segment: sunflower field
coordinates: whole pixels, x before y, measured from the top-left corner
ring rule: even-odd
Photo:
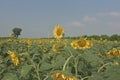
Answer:
[[[0,80],[120,80],[120,43],[119,41],[99,40],[91,39],[87,39],[87,37],[80,37],[76,39],[70,38],[64,38],[63,36],[65,32],[63,28],[59,25],[57,25],[53,31],[54,38],[46,39],[32,39],[26,38],[16,39],[12,38],[4,39],[0,39]]]

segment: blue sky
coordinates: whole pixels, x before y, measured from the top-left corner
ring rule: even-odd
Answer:
[[[101,35],[105,34],[109,35],[116,34],[120,34],[120,0],[0,0],[0,35],[1,37],[6,36],[10,36],[8,35],[12,33],[12,29],[15,27],[18,27],[22,29],[22,31],[20,37],[35,38],[48,37],[52,37],[53,35],[52,33],[55,26],[58,24],[62,25],[62,26],[65,30],[65,35],[68,36],[72,36],[91,35]]]

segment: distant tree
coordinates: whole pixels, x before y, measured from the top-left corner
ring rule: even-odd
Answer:
[[[107,35],[103,35],[99,36],[104,40],[106,39],[109,40],[109,36]]]
[[[110,38],[110,40],[114,41],[115,40],[120,41],[120,35],[116,34],[113,34]]]
[[[19,35],[22,35],[20,34],[22,30],[21,28],[13,28],[13,30],[12,30],[15,38],[18,38]]]
[[[89,37],[97,40],[100,40],[100,36],[98,35],[92,35]]]

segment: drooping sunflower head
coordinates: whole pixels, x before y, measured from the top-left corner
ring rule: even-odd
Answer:
[[[120,57],[120,50],[119,50],[115,48],[114,48],[107,53],[108,57],[113,57],[111,58]]]
[[[64,31],[65,30],[61,27],[62,26],[58,24],[54,29],[53,32],[55,38],[59,39],[63,37]]]
[[[9,56],[10,56],[12,61],[15,66],[17,66],[19,64],[19,60],[15,52],[11,51],[8,51]]]
[[[59,51],[64,50],[66,46],[65,45],[55,44],[52,46],[52,50],[55,52]]]
[[[72,43],[71,41],[71,46],[75,49],[79,48],[78,47],[77,41],[73,41]]]
[[[80,38],[80,39],[72,42],[71,45],[74,49],[83,49],[90,48],[92,45],[93,44],[89,41],[85,39],[87,38]]]
[[[51,75],[51,79],[52,78],[55,80],[77,80],[77,78],[73,76],[68,75],[62,72],[55,72]]]
[[[89,41],[85,39],[87,38],[81,38],[77,41],[78,47],[79,49],[83,49],[90,48],[92,45],[93,44]]]
[[[77,41],[78,46],[81,47],[85,47],[87,43],[86,39],[82,38],[81,39]]]

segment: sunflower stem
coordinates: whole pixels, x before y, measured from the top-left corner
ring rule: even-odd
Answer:
[[[99,68],[97,72],[99,73],[104,67],[111,64],[112,63],[107,63],[105,64]]]
[[[69,56],[63,66],[63,71],[65,71],[66,66],[69,61],[73,56],[72,54],[70,57]]]
[[[78,72],[77,67],[78,63],[78,59],[76,57],[75,60],[75,67],[74,65],[75,69],[75,75],[77,78],[78,73],[77,75]]]

